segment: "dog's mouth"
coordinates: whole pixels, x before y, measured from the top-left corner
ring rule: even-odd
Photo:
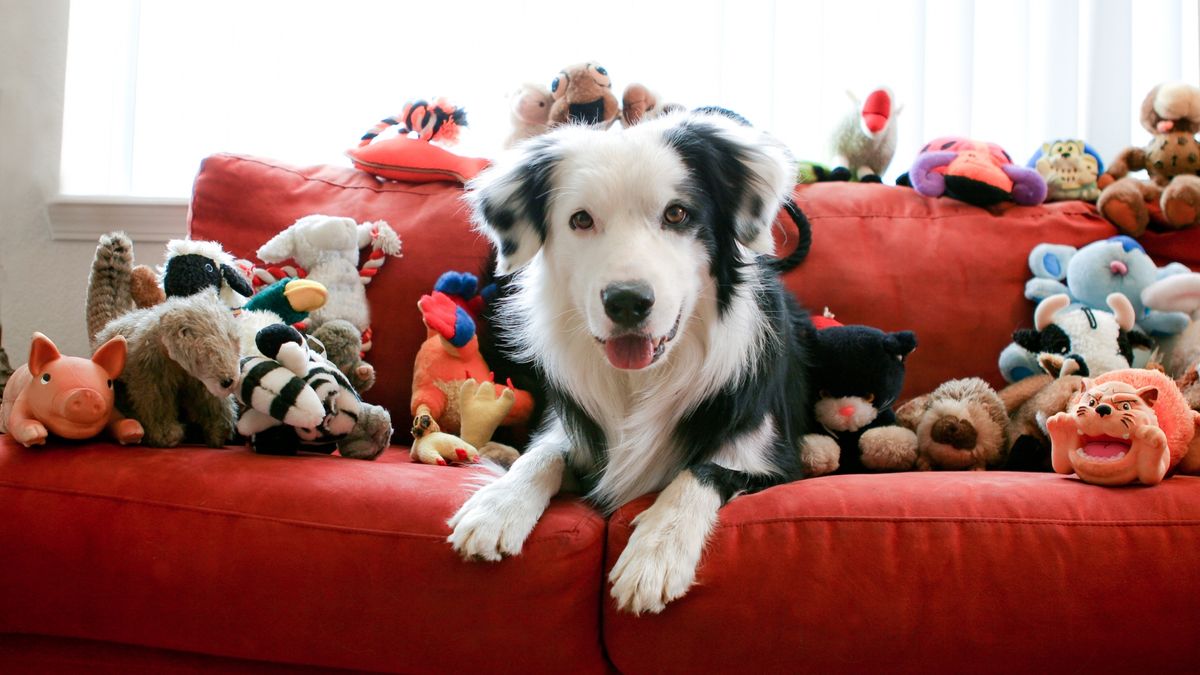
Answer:
[[[656,362],[666,352],[666,347],[677,335],[681,320],[682,312],[677,317],[670,331],[663,335],[656,337],[643,333],[630,333],[611,337],[607,339],[595,338],[603,347],[610,364],[619,369],[628,370],[637,370],[645,368]]]
[[[1131,442],[1128,437],[1118,438],[1106,435],[1098,436],[1085,436],[1077,453],[1083,458],[1095,462],[1117,462],[1124,458],[1131,449]]]

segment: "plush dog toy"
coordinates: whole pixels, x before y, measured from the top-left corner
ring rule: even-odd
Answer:
[[[1200,447],[1196,434],[1200,421],[1200,414],[1190,409],[1172,380],[1157,370],[1128,369],[1108,373],[1094,379],[1084,379],[1069,409],[1050,418],[1046,423],[1052,446],[1052,461],[1055,472],[1067,474],[1074,473],[1086,482],[1104,485],[1120,485],[1138,482],[1147,485],[1155,485],[1162,481],[1172,469],[1186,461],[1185,470],[1200,469]]]
[[[411,405],[414,432],[423,435],[441,431],[459,437],[487,457],[484,447],[497,426],[522,424],[527,421],[534,405],[533,397],[527,392],[491,383],[492,374],[480,352],[474,321],[464,307],[479,297],[476,293],[477,281],[473,275],[462,273],[446,273],[439,279],[432,294],[422,296],[418,303],[427,331],[427,338],[418,351],[414,369]],[[492,400],[494,405],[506,407],[498,423],[492,426],[488,420],[479,424],[481,428],[492,427],[485,436],[477,433],[464,417],[462,407],[464,382],[482,382],[481,387],[491,387],[494,393],[489,397],[476,391],[468,393],[473,405],[482,406]],[[444,439],[436,441],[440,448],[451,451],[449,458],[440,452],[412,453],[413,460],[437,463],[435,455],[451,461],[471,461],[471,451],[464,446],[449,447]],[[514,459],[505,446],[488,449],[497,451],[499,462]],[[512,400],[508,404],[506,390],[511,390]],[[456,451],[461,448],[466,453],[462,457]],[[481,411],[477,418],[487,420]]]
[[[932,197],[947,196],[978,206],[989,206],[1008,200],[1024,205],[1042,204],[1046,196],[1046,183],[1036,171],[1014,164],[1008,154],[996,144],[956,137],[944,137],[933,140],[922,148],[905,178],[901,178],[900,184],[910,184],[920,194]]]
[[[1097,184],[1098,178],[1104,171],[1104,164],[1095,149],[1081,140],[1067,139],[1044,143],[1033,155],[1026,166],[1035,170],[1042,176],[1047,185],[1047,201],[1081,200],[1095,203],[1101,192]]]
[[[52,341],[42,333],[34,333],[28,363],[18,368],[4,386],[2,407],[0,411],[0,432],[6,433],[26,447],[44,444],[50,434],[73,440],[91,438],[106,428],[120,444],[139,443],[145,431],[137,420],[126,418],[116,409],[113,382],[123,371],[127,355],[127,343],[123,336],[113,337],[98,348],[90,359],[61,355]]]
[[[1154,86],[1143,101],[1140,117],[1141,125],[1153,136],[1146,148],[1126,148],[1110,164],[1108,170],[1098,181],[1103,191],[1097,203],[1099,210],[1121,233],[1136,237],[1143,233],[1152,220],[1159,220],[1170,228],[1182,228],[1200,224],[1200,145],[1196,137],[1200,124],[1200,88],[1187,83],[1170,83]],[[1127,174],[1145,169],[1150,181],[1140,181]]]
[[[997,467],[1003,462],[1007,448],[1006,429],[1008,419],[1005,405],[993,388],[980,378],[965,378],[943,383],[931,393],[912,399],[895,411],[898,423],[916,433],[918,442],[916,468],[924,471],[934,469],[969,470],[983,470]]]
[[[1001,352],[999,364],[1002,374],[1010,381],[1016,381],[1041,371],[1057,376],[1076,374],[1093,376],[1116,369],[1128,368],[1132,365],[1134,345],[1143,345],[1144,335],[1134,332],[1134,314],[1130,301],[1122,293],[1112,293],[1106,298],[1112,313],[1071,305],[1069,296],[1065,294],[1052,295],[1039,303],[1035,313],[1035,327],[1031,329],[1017,329],[1013,334],[1014,343]]]
[[[822,327],[814,333],[813,364],[813,388],[817,393],[814,409],[816,419],[826,430],[826,434],[805,435],[801,457],[807,476],[817,476],[835,471],[848,472],[867,470],[906,470],[912,468],[916,460],[917,438],[912,431],[897,425],[892,407],[903,386],[906,356],[916,348],[916,336],[910,331],[887,333],[868,326],[845,326],[827,319],[816,324]]]

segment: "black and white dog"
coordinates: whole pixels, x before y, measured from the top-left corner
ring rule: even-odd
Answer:
[[[508,473],[474,494],[450,520],[452,546],[466,558],[493,560],[518,553],[552,496],[572,480],[606,514],[638,496],[662,490],[654,504],[635,519],[636,530],[609,577],[618,607],[635,613],[658,612],[689,589],[720,506],[733,497],[801,477],[798,441],[811,427],[805,344],[812,326],[778,278],[788,262],[775,258],[771,225],[794,186],[794,164],[787,149],[769,136],[718,112],[672,115],[617,132],[566,127],[528,142],[473,181],[467,193],[477,225],[498,247],[498,273],[515,273],[513,292],[500,311],[519,357],[534,361],[545,379],[550,403],[546,422]],[[807,222],[792,208],[807,235]]]

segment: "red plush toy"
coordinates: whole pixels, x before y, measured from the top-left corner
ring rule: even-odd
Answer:
[[[355,167],[368,173],[393,180],[413,182],[426,182],[450,180],[464,183],[472,178],[488,165],[488,160],[457,155],[438,145],[451,145],[456,142],[461,128],[467,126],[465,111],[440,98],[431,102],[420,100],[407,103],[401,114],[383,119],[364,134],[358,147],[346,151]],[[376,142],[377,137],[391,126],[399,126],[400,135]]]
[[[1008,199],[1023,205],[1035,205],[1043,202],[1047,192],[1046,182],[1035,170],[1015,165],[1007,153],[996,144],[956,137],[944,137],[933,140],[923,147],[907,175],[912,187],[921,194],[933,197],[945,195],[978,206],[989,206]]]

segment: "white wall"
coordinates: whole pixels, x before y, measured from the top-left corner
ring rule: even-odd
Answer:
[[[69,0],[0,0],[0,325],[3,329],[3,343],[14,366],[26,362],[30,337],[35,329],[48,335],[66,354],[89,355],[84,318],[84,302],[88,272],[95,245],[87,242],[52,241],[45,202],[57,193]],[[161,243],[138,248],[139,261],[155,264],[161,261]]]

